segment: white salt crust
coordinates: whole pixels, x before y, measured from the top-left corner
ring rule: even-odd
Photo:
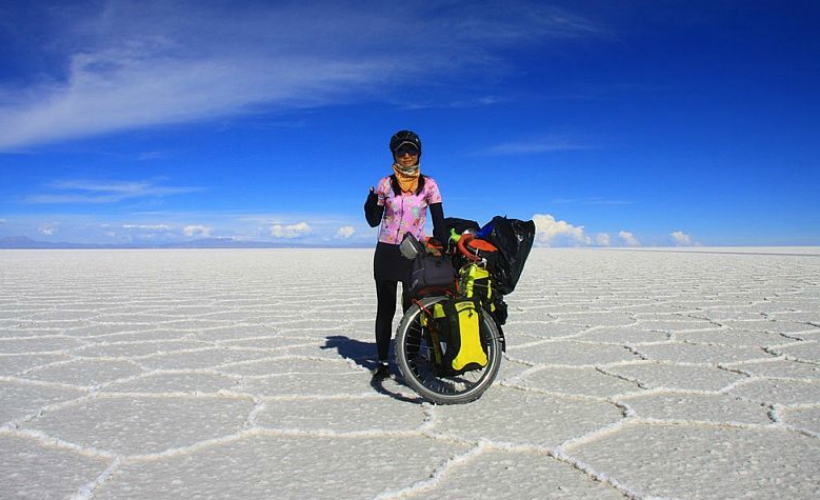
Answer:
[[[0,251],[0,481],[2,498],[75,499],[237,498],[498,499],[814,498],[820,486],[816,469],[820,456],[820,256],[816,249],[699,249],[683,251],[533,250],[517,291],[509,297],[508,347],[497,383],[478,401],[461,407],[425,404],[396,377],[374,385],[367,370],[374,355],[372,334],[375,303],[370,250]]]

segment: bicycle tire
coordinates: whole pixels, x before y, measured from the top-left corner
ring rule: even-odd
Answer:
[[[404,315],[397,330],[395,351],[396,361],[405,383],[426,400],[436,404],[462,404],[476,400],[491,386],[499,371],[502,357],[502,346],[499,331],[490,315],[484,310],[481,315],[488,334],[483,341],[487,352],[488,362],[483,368],[456,375],[444,375],[431,361],[429,334],[425,335],[420,319],[423,312],[419,305],[413,304]],[[431,297],[420,300],[423,307],[430,308],[436,303],[447,299],[447,297]]]

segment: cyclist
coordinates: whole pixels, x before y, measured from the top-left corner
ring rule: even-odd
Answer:
[[[392,174],[381,179],[375,188],[371,187],[364,209],[368,224],[372,227],[380,226],[374,258],[374,274],[378,301],[375,327],[378,361],[373,377],[382,378],[389,376],[388,359],[389,346],[392,335],[392,323],[397,304],[397,285],[402,282],[402,306],[405,312],[411,303],[407,292],[412,262],[402,257],[398,246],[407,232],[411,233],[420,241],[425,241],[424,229],[428,207],[432,216],[434,234],[439,241],[445,241],[446,237],[441,195],[435,179],[420,173],[421,141],[417,134],[408,130],[401,130],[390,138],[390,148],[393,158]]]

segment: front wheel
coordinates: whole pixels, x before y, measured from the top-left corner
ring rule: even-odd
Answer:
[[[489,314],[483,311],[481,315],[487,333],[481,337],[488,361],[484,367],[458,374],[449,374],[434,363],[434,349],[429,330],[422,323],[423,310],[415,303],[405,313],[398,328],[396,338],[396,361],[404,379],[409,386],[425,399],[437,404],[457,404],[466,403],[477,399],[488,389],[496,377],[499,370],[502,357],[502,344],[498,329]],[[429,309],[436,303],[447,299],[447,297],[431,297],[420,300],[422,307]]]

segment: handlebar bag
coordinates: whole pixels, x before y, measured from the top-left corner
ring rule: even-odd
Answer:
[[[417,297],[433,293],[440,293],[452,287],[455,281],[455,273],[453,265],[449,257],[445,255],[441,256],[434,256],[425,252],[420,254],[413,260],[409,286],[411,296]]]

